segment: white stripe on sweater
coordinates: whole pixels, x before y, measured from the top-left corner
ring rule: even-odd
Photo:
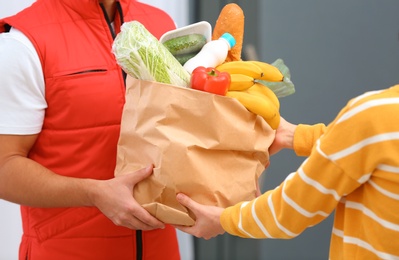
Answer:
[[[333,189],[329,189],[325,187],[320,183],[308,177],[305,172],[304,172],[302,167],[301,166],[298,170],[298,173],[302,180],[306,183],[310,185],[319,191],[324,194],[328,194],[332,195],[338,202],[341,199],[340,195]]]
[[[347,200],[345,204],[345,207],[348,208],[355,209],[360,211],[365,215],[372,219],[376,222],[380,224],[382,226],[388,229],[392,230],[396,232],[399,232],[399,225],[388,221],[379,217],[371,210],[360,203],[349,201]]]
[[[299,213],[304,216],[308,218],[311,218],[317,215],[320,215],[324,217],[328,217],[326,216],[330,215],[322,211],[310,212],[306,210],[299,205],[293,200],[285,193],[286,182],[290,179],[292,178],[295,173],[291,173],[286,179],[283,183],[283,188],[282,195],[283,199],[286,203],[292,207]]]
[[[386,133],[380,134],[364,139],[361,141],[349,147],[331,155],[327,156],[330,160],[335,161],[342,158],[347,156],[360,150],[364,147],[375,143],[399,139],[399,132],[389,132],[391,133]],[[323,154],[320,149],[319,143],[318,141],[317,148],[322,154]]]
[[[333,232],[332,233],[337,236],[342,238],[344,243],[357,245],[358,246],[367,250],[373,253],[379,257],[381,259],[399,260],[399,256],[394,255],[383,252],[376,250],[373,246],[366,242],[356,237],[344,236],[343,231],[335,228],[333,228]]]
[[[294,233],[290,231],[286,228],[280,224],[277,218],[274,207],[272,200],[272,192],[268,198],[268,204],[272,214],[277,227],[283,232],[289,236],[291,237],[295,237],[299,235],[299,233]]]
[[[378,185],[374,182],[370,180],[369,183],[372,187],[373,187],[378,191],[384,195],[390,198],[395,200],[399,200],[399,194],[396,194],[386,190],[387,189],[384,189],[380,186]]]
[[[350,101],[349,106],[353,106],[354,105],[360,100],[364,98],[368,97],[372,95],[381,93],[381,92],[385,91],[383,88],[382,90],[378,90],[370,91],[364,93],[360,95],[355,98],[354,98]]]
[[[367,173],[369,174],[366,174],[359,178],[357,181],[358,182],[362,184],[364,183],[370,179],[371,173]]]
[[[379,164],[377,167],[377,169],[381,169],[380,170],[389,172],[397,174],[399,173],[399,167],[396,167],[384,164]]]
[[[255,238],[255,237],[245,230],[242,225],[242,212],[243,208],[250,202],[244,202],[243,204],[242,202],[240,209],[240,213],[238,225],[239,230],[242,230],[240,231],[249,237],[254,238]]]
[[[344,121],[361,112],[370,108],[383,105],[398,104],[399,104],[399,98],[385,98],[383,99],[370,100],[350,110],[344,114],[337,120],[336,124],[338,124]]]
[[[253,202],[251,210],[252,216],[257,225],[261,230],[266,237],[271,238],[273,237],[268,233],[268,232],[259,219],[256,213],[256,208],[255,210],[256,203],[259,197],[253,201]]]

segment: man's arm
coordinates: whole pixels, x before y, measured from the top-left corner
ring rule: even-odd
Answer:
[[[0,198],[19,204],[24,205],[38,207],[60,207],[83,206],[93,206],[90,200],[88,188],[94,184],[93,180],[68,178],[55,174],[46,168],[26,157],[27,156],[38,135],[0,135],[0,170]]]
[[[134,185],[151,174],[152,167],[140,170],[134,173],[107,180],[84,179],[62,176],[57,174],[28,158],[27,157],[30,150],[36,140],[38,135],[0,135],[0,198],[15,203],[28,206],[39,207],[67,207],[94,206],[98,208],[117,225],[124,226],[134,229],[139,229],[146,230],[156,228],[161,228],[165,225],[153,217],[135,201],[132,194]]]

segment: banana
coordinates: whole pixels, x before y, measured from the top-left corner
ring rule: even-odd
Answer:
[[[279,111],[278,110],[275,117],[268,120],[266,120],[266,121],[273,130],[276,130],[278,127],[280,123],[281,118],[280,115]]]
[[[260,67],[250,62],[240,60],[238,61],[234,61],[226,62],[222,64],[217,66],[216,69],[222,72],[227,72],[231,74],[243,74],[256,79],[262,77],[263,73]]]
[[[243,74],[230,74],[231,80],[229,88],[229,90],[238,91],[243,91],[251,87],[255,84],[254,78],[251,77]]]
[[[280,109],[280,103],[278,98],[274,92],[268,87],[262,84],[256,82],[254,85],[247,89],[245,91],[251,94],[264,96],[270,99],[272,102],[277,108],[278,109]]]
[[[278,68],[268,63],[259,61],[255,61],[251,60],[252,61],[246,61],[253,64],[259,67],[263,73],[263,75],[259,78],[255,78],[257,79],[274,82],[279,82],[283,81],[284,76]]]
[[[280,115],[278,110],[276,106],[272,103],[270,99],[260,96],[241,91],[228,91],[226,96],[237,99],[239,102],[251,112],[256,114],[264,118],[266,122],[270,125],[272,129],[277,129],[280,119]]]

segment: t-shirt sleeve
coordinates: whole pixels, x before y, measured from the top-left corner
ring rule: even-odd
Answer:
[[[30,134],[35,134],[40,132],[43,124],[44,115],[47,104],[45,100],[44,80],[40,61],[36,51],[32,44],[26,36],[19,31],[13,28],[9,33],[4,33],[0,34],[0,69],[2,76],[0,78],[0,134],[15,134],[19,135]]]

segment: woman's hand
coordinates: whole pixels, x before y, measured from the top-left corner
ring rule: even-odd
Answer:
[[[183,226],[175,225],[175,228],[195,236],[199,238],[209,239],[218,235],[225,233],[225,232],[220,223],[220,217],[224,209],[219,207],[213,206],[208,206],[197,203],[187,196],[181,193],[178,193],[176,198],[179,203],[191,210],[194,214],[196,218],[196,223],[192,226]]]
[[[283,118],[281,116],[280,124],[276,131],[275,136],[275,138],[272,144],[269,148],[269,154],[272,155],[277,153],[281,150],[285,148],[288,149],[293,149],[293,147],[294,133],[297,126],[297,125],[292,124],[287,121]]]

